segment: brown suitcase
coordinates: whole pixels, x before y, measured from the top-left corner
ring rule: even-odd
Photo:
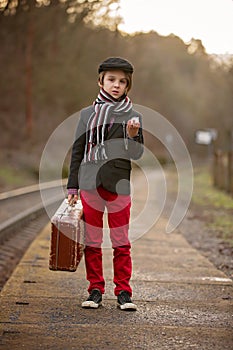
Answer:
[[[80,214],[82,209],[82,205],[80,199],[73,207],[69,206],[67,199],[65,199],[55,213],[51,220],[51,243],[50,248],[49,269],[56,271],[68,271],[75,272],[83,255],[84,245],[84,222],[80,218]]]

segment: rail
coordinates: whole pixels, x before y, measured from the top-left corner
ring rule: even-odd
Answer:
[[[63,199],[64,194],[55,195],[57,191],[56,187],[63,186],[66,184],[66,180],[61,181],[55,181],[43,183],[39,185],[28,186],[3,193],[0,194],[0,290],[1,290],[9,278],[22,257],[26,250],[42,229],[49,221],[47,213],[44,207],[52,213],[58,206]],[[47,192],[49,200],[41,200],[41,190]]]
[[[0,245],[13,234],[17,230],[21,227],[25,225],[30,221],[42,215],[45,211],[44,206],[48,207],[53,205],[61,201],[65,197],[62,195],[56,195],[42,203],[41,199],[38,201],[40,202],[33,205],[32,206],[30,201],[29,207],[23,210],[20,208],[19,212],[13,215],[9,219],[3,220],[0,224]],[[38,192],[38,194],[40,190],[50,190],[65,184],[66,180],[61,181],[54,181],[48,182],[38,185],[34,185],[21,188],[6,192],[0,194],[0,203],[3,207],[6,200],[10,200],[13,202],[19,199],[20,196],[29,196],[33,193]],[[20,207],[20,204],[17,206]]]

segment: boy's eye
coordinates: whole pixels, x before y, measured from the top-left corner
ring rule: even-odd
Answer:
[[[122,79],[118,82],[120,82],[120,84],[127,84],[126,80],[124,79]],[[109,76],[108,81],[113,82],[117,79],[114,79],[116,78],[110,77]]]

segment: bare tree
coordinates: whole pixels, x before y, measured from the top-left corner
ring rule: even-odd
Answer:
[[[98,24],[103,23],[103,25],[110,26],[114,20],[110,18],[111,6],[115,5],[118,6],[120,0],[20,0],[0,0],[0,16],[18,16],[23,12],[28,14],[25,24],[25,83],[25,116],[26,132],[28,137],[31,137],[33,128],[33,54],[33,48],[35,44],[35,38],[34,17],[37,13],[36,9],[43,7],[58,7],[66,13],[68,21],[76,24],[84,22],[87,23]]]

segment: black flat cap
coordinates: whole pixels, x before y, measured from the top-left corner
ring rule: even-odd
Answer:
[[[124,59],[119,57],[111,57],[107,59],[100,64],[98,69],[98,73],[100,73],[103,71],[111,70],[115,69],[119,69],[125,71],[123,72],[133,73],[133,67],[131,63]]]

